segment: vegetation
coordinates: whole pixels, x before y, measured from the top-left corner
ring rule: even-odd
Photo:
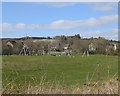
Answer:
[[[36,93],[38,92],[32,89],[37,89],[41,92],[45,93],[54,92],[60,93],[59,92],[54,90],[59,90],[59,88],[62,93],[70,93],[73,91],[78,90],[75,88],[79,88],[78,94],[79,93],[82,85],[83,86],[86,85],[84,86],[91,85],[87,87],[93,86],[95,90],[96,88],[94,85],[99,82],[105,82],[110,83],[106,81],[109,81],[111,78],[116,77],[117,77],[118,67],[118,57],[116,56],[95,55],[85,56],[83,57],[82,55],[64,56],[21,56],[13,55],[9,56],[3,56],[3,73],[2,71],[3,77],[3,81],[4,93],[22,93],[26,92],[31,93],[31,92]],[[50,89],[49,92],[44,90],[44,92],[39,90],[41,90],[40,88],[48,88]],[[84,91],[81,92],[85,92],[86,88],[85,86],[82,90],[84,89]],[[105,85],[102,87],[104,87],[109,85]],[[115,86],[113,83],[114,87],[116,87]],[[100,85],[97,86],[101,87]],[[113,82],[115,83],[117,81]]]
[[[82,54],[86,52],[87,51],[91,54],[101,54],[114,55],[118,55],[118,54],[120,50],[118,47],[118,43],[120,42],[116,41],[108,40],[106,39],[101,37],[97,38],[81,38],[79,34],[78,34],[74,36],[57,36],[53,38],[48,37],[46,38],[40,37],[42,38],[38,37],[32,37],[18,38],[14,39],[16,38],[7,39],[3,38],[2,41],[2,52],[0,54],[5,55],[19,55],[20,52],[24,45],[27,45],[28,48],[32,50],[31,51],[37,52],[39,50],[44,50],[46,54],[49,53],[50,50],[54,48],[54,50],[58,51],[59,52],[63,52],[64,50],[65,45],[68,45],[69,47],[69,49],[78,54]],[[91,51],[89,47],[92,43],[92,46]]]
[[[15,93],[31,93],[35,94],[40,93],[47,93],[51,94],[56,93],[56,94],[61,93],[66,93],[70,94],[74,93],[85,94],[98,93],[105,94],[111,94],[109,93],[116,94],[117,92],[118,91],[113,89],[118,89],[117,84],[119,80],[117,77],[118,75],[118,57],[115,55],[119,55],[120,49],[118,46],[120,43],[119,41],[115,41],[109,40],[106,39],[101,37],[97,38],[81,38],[79,34],[78,34],[74,36],[57,36],[53,38],[47,37],[48,38],[42,37],[36,37],[14,38],[3,38],[2,41],[2,49],[0,52],[3,58],[2,59],[3,67],[2,71],[3,87],[4,88],[3,93],[10,93],[8,94]]]

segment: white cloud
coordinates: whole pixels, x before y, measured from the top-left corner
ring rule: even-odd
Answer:
[[[42,3],[37,3],[39,4],[47,6],[49,6],[57,8],[61,8],[71,6],[73,6],[79,3],[71,2],[52,2],[46,3],[48,2],[44,3],[46,2]]]
[[[19,24],[16,24],[15,28],[16,26],[16,29],[20,30],[18,29],[25,29],[26,28],[26,24],[21,23],[17,23]]]
[[[116,28],[112,29],[112,33],[116,34],[117,33],[118,35],[118,30],[119,29]]]
[[[99,30],[91,32],[87,32],[81,33],[81,36],[85,38],[89,38],[94,37],[98,38],[99,37],[105,37],[107,39],[112,40],[110,39],[114,40],[118,40],[118,29],[116,28],[111,30],[104,32],[106,31],[102,32],[104,31],[99,31]]]
[[[93,37],[97,37],[101,36],[102,32],[98,30],[94,32],[86,32],[80,34],[82,35],[80,36],[89,38]]]
[[[3,23],[1,24],[0,25],[1,25],[2,33],[7,33],[13,31],[15,31],[13,26],[12,25],[12,24],[7,23]]]
[[[61,20],[55,21],[52,23],[48,25],[44,25],[44,28],[47,29],[56,29],[60,30],[61,29],[65,30],[74,29],[82,29],[80,30],[88,29],[103,28],[108,27],[114,24],[117,24],[118,18],[118,16],[116,15],[113,15],[109,16],[104,16],[97,18],[90,18],[86,20],[77,20],[73,21],[67,20]]]
[[[106,2],[102,3],[94,3],[90,4],[90,6],[93,10],[100,11],[106,11],[104,12],[115,11],[116,10],[117,12],[118,7],[118,3],[116,2],[117,3],[113,2],[109,2],[105,3]]]
[[[106,37],[114,40],[118,40],[118,36],[119,38],[118,33],[118,29],[116,28],[117,29],[113,29],[109,32],[111,33],[106,36]]]
[[[83,3],[87,5],[85,6],[87,6],[93,10],[100,11],[104,11],[102,12],[106,11],[104,12],[115,11],[116,10],[117,12],[118,6],[118,2],[91,2],[93,3],[88,2],[85,2]],[[41,2],[40,3],[36,3],[42,5],[49,6],[57,8],[61,8],[70,6],[74,6],[78,4],[82,4],[83,2],[79,3],[81,2],[51,2],[47,3],[49,2],[43,2],[45,3]]]
[[[104,16],[97,18],[90,18],[86,20],[72,20],[74,21],[68,20],[61,20],[55,21],[50,24],[43,25],[33,24],[29,24],[19,23],[15,25],[7,23],[3,23],[2,25],[3,33],[6,32],[8,33],[9,32],[13,31],[26,30],[24,29],[28,30],[37,29],[41,29],[56,30],[69,30],[74,29],[74,30],[78,29],[82,30],[91,29],[96,29],[110,27],[115,24],[117,25],[118,17],[117,15],[113,15],[109,16]]]

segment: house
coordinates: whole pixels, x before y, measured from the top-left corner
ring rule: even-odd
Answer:
[[[95,51],[96,50],[96,46],[92,43],[90,43],[89,46],[89,51]]]
[[[110,43],[110,44],[106,46],[106,50],[112,50],[116,51],[118,47],[118,44],[116,43]]]
[[[59,49],[60,45],[60,43],[51,43],[48,45],[48,49],[52,51],[54,51],[58,49]]]
[[[15,43],[17,42],[15,41],[8,41],[7,40],[6,45],[12,47],[13,48]]]
[[[117,44],[114,43],[113,46],[113,50],[116,51],[117,49]]]
[[[65,49],[63,50],[66,50],[70,48],[70,45],[69,44],[65,44],[63,48]]]

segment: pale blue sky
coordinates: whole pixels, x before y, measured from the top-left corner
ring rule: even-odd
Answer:
[[[88,3],[46,3],[34,2],[36,3],[30,2],[15,2],[17,3],[11,2],[2,3],[2,24],[3,32],[2,30],[3,35],[1,36],[6,37],[22,37],[26,35],[26,34],[30,36],[37,36],[35,37],[42,36],[53,36],[51,37],[58,35],[69,35],[80,34],[83,38],[86,37],[93,37],[104,36],[105,38],[112,39],[117,39],[117,26],[118,28],[117,20],[118,10],[117,3],[92,3],[94,2]]]

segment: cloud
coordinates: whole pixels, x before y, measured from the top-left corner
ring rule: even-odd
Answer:
[[[106,37],[114,40],[118,40],[118,36],[119,38],[118,33],[118,28],[114,28],[116,29],[112,29],[108,35],[106,35]]]
[[[113,34],[117,33],[118,35],[118,30],[119,29],[115,28],[113,30],[112,28],[112,33],[115,33]]]
[[[12,26],[12,24],[7,23],[4,23],[0,24],[1,25],[2,33],[7,33],[12,31],[16,31],[14,30],[14,26]]]
[[[88,37],[86,38],[90,37],[88,38],[93,37],[97,37],[101,36],[102,32],[98,30],[94,32],[87,32],[81,33],[82,38],[83,37]]]
[[[115,29],[111,29],[111,30],[104,32],[106,31],[103,32],[102,30],[102,32],[98,30],[96,31],[91,32],[87,32],[81,33],[81,36],[85,38],[89,38],[94,37],[98,38],[99,37],[105,37],[107,39],[112,40],[110,39],[114,40],[118,40],[118,29],[116,27]]]
[[[100,3],[94,3],[90,4],[90,6],[93,10],[97,11],[110,12],[108,11],[114,12],[116,10],[117,12],[118,7],[118,3],[116,2],[117,3],[113,2],[109,2],[105,3],[106,2],[102,3],[104,2]]]
[[[94,29],[105,28],[110,27],[116,24],[117,25],[118,20],[118,16],[116,15],[113,15],[109,16],[104,16],[97,18],[90,18],[86,20],[72,20],[74,21],[68,20],[61,20],[55,21],[50,24],[40,25],[42,24],[27,24],[21,23],[15,24],[3,23],[2,25],[3,33],[6,32],[8,32],[6,33],[16,31],[27,30],[40,29],[55,30],[71,30],[71,29],[75,30],[79,30]]]
[[[93,3],[89,2],[84,2],[85,5],[86,3],[86,7],[87,6],[91,9],[97,11],[101,11],[105,12],[114,11],[118,9],[118,2],[91,2]],[[48,6],[57,8],[61,8],[65,7],[74,6],[78,4],[82,4],[83,2],[51,2],[47,3],[49,2],[43,2],[45,3],[39,2],[41,3],[36,3],[38,4]]]
[[[73,6],[79,3],[71,2],[52,2],[46,3],[48,2],[44,3],[46,2],[42,3],[37,3],[39,4],[47,6],[49,6],[57,8],[61,8],[71,6]]]
[[[116,15],[112,15],[110,16],[104,16],[97,18],[90,18],[86,20],[73,20],[75,21],[67,20],[61,20],[55,21],[50,24],[46,25],[43,25],[43,29],[52,29],[55,30],[53,29],[61,30],[65,30],[78,29],[83,30],[90,29],[103,28],[112,26],[113,24],[117,24],[118,18],[118,16]]]
[[[15,28],[16,26],[16,29],[20,30],[18,29],[25,29],[26,28],[26,24],[21,23],[17,23],[19,24],[16,24]]]

